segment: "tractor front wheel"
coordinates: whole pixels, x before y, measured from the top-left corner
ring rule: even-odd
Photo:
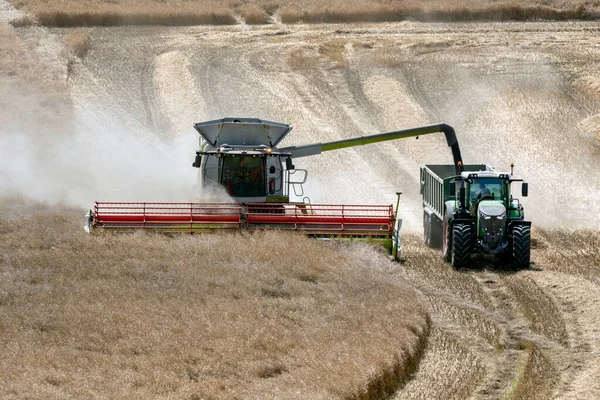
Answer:
[[[472,228],[471,224],[462,224],[458,223],[453,225],[452,250],[451,261],[454,268],[458,269],[467,267],[470,262],[470,258],[474,248],[474,242]]]
[[[522,225],[518,225],[513,228],[512,249],[512,257],[511,264],[514,269],[527,269],[530,265],[530,257],[531,237],[530,226]]]

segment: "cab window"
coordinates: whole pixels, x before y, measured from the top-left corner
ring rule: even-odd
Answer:
[[[469,194],[470,201],[475,201],[485,199],[501,200],[505,198],[504,188],[505,186],[502,181],[498,179],[480,178],[475,178],[470,185]]]
[[[264,159],[262,157],[242,156],[227,156],[223,158],[223,171],[221,179],[222,184],[225,188],[228,194],[235,197],[254,197],[266,195]]]

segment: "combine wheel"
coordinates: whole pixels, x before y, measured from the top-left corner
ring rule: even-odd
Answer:
[[[530,267],[530,247],[531,239],[530,226],[522,225],[518,225],[513,228],[512,264],[513,269],[525,269]]]
[[[452,249],[452,253],[451,258],[453,267],[457,269],[467,267],[470,261],[470,257],[474,247],[474,242],[472,232],[472,228],[470,224],[454,224],[453,228]]]

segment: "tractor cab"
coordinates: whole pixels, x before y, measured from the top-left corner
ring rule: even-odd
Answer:
[[[499,206],[507,206],[507,201],[510,197],[510,183],[507,176],[493,172],[487,171],[474,174],[472,173],[463,173],[465,182],[466,203],[469,208],[470,215],[477,215],[477,210],[481,204],[488,204],[489,201],[495,202]]]
[[[506,233],[509,220],[524,220],[523,208],[517,199],[513,199],[511,192],[511,182],[523,180],[515,178],[510,174],[488,170],[473,172],[462,172],[459,180],[463,194],[459,196],[465,199],[460,201],[464,206],[465,218],[472,218],[475,223],[475,231],[480,246],[488,253],[498,253],[506,249],[509,244]],[[527,184],[523,184],[523,196],[527,196]]]

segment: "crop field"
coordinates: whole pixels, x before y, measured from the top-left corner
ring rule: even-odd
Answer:
[[[0,398],[358,399],[600,399],[600,215],[597,211],[600,189],[600,40],[595,1],[463,2],[451,7],[444,2],[380,2],[314,2],[52,1],[0,1],[0,384]],[[495,257],[475,256],[471,269],[454,270],[437,251],[424,246],[418,165],[452,163],[444,137],[433,135],[337,151],[293,161],[310,172],[303,191],[315,203],[392,204],[397,190],[403,191],[398,214],[404,219],[402,263],[392,263],[378,244],[361,241],[322,241],[287,232],[240,232],[210,235],[162,235],[145,232],[83,232],[84,215],[96,201],[179,201],[226,200],[222,194],[196,191],[196,170],[190,167],[199,141],[191,123],[230,116],[257,117],[293,125],[284,146],[328,141],[445,121],[456,129],[465,163],[487,163],[504,170],[515,161],[515,173],[530,184],[524,215],[533,222],[532,265],[528,270],[509,271]]]
[[[288,398],[298,392],[307,397],[376,397],[392,392],[413,371],[426,343],[430,323],[428,314],[415,297],[415,291],[399,280],[389,281],[385,264],[365,264],[365,248],[349,245],[340,248],[302,236],[277,233],[170,237],[142,233],[125,235],[99,234],[91,238],[80,229],[79,209],[30,204],[29,217],[14,219],[3,212],[0,226],[3,277],[0,289],[2,313],[2,397],[139,397],[258,398],[269,392]]]
[[[330,0],[326,3],[313,0],[294,1],[286,0],[227,1],[204,0],[174,0],[168,1],[138,0],[66,0],[50,3],[44,0],[10,0],[14,6],[29,13],[15,23],[23,25],[37,22],[49,26],[109,26],[129,24],[138,25],[229,25],[243,22],[247,24],[298,23],[385,22],[412,19],[428,21],[517,20],[545,19],[550,20],[597,19],[600,15],[600,6],[596,1],[558,0],[522,2],[486,0],[482,1],[466,0],[450,4],[445,1],[438,0],[423,2],[413,0],[394,2],[381,0],[353,1]]]

